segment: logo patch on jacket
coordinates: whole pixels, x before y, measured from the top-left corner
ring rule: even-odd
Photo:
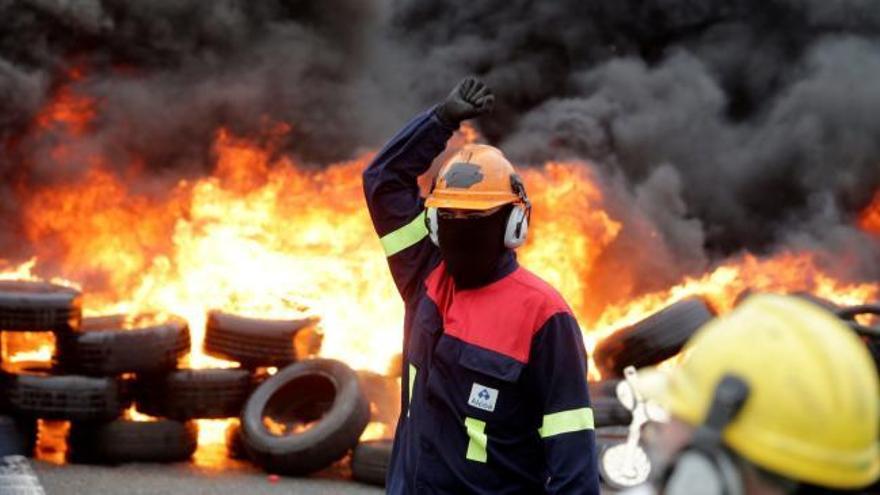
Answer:
[[[469,405],[479,409],[485,410],[490,412],[494,411],[499,391],[496,389],[490,388],[475,382],[473,384],[468,402]]]

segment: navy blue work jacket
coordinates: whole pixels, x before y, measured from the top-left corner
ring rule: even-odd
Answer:
[[[508,253],[489,284],[475,289],[457,290],[442,263],[438,248],[429,240],[424,220],[424,203],[416,181],[439,155],[454,132],[430,110],[414,118],[387,143],[363,174],[364,188],[372,221],[385,249],[393,278],[405,303],[402,384],[402,413],[396,432],[387,485],[388,494],[599,494],[595,440],[587,383],[583,339],[577,323],[565,301],[552,287],[519,265],[513,252]]]

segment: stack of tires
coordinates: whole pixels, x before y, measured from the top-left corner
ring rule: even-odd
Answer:
[[[243,317],[214,311],[208,314],[204,348],[209,355],[239,363],[238,369],[186,369],[177,365],[190,350],[189,330],[185,321],[171,316],[160,323],[140,326],[125,323],[140,319],[112,316],[82,319],[79,292],[65,287],[38,282],[0,281],[0,328],[4,331],[53,332],[56,345],[53,362],[4,362],[0,379],[0,455],[32,454],[35,444],[37,419],[69,420],[68,459],[74,462],[104,463],[181,461],[190,457],[197,447],[196,419],[240,418],[240,427],[228,433],[231,455],[249,459],[272,473],[302,475],[317,471],[344,457],[355,447],[370,418],[370,408],[356,373],[342,362],[325,359],[302,359],[316,354],[322,342],[312,319],[270,320]],[[125,413],[131,405],[148,420],[135,420]],[[282,367],[274,374],[267,370]]]
[[[188,459],[196,449],[196,425],[187,419],[163,417],[142,421],[127,417],[122,413],[132,404],[139,383],[143,378],[163,374],[176,373],[179,360],[190,351],[189,329],[185,321],[176,317],[165,318],[161,323],[144,325],[128,324],[124,315],[109,316],[84,319],[79,331],[56,338],[55,370],[78,377],[81,383],[105,384],[106,394],[101,398],[108,404],[102,413],[85,417],[64,417],[71,421],[68,437],[68,459],[73,462],[97,463],[150,462],[173,462]]]
[[[0,372],[0,456],[19,455],[32,456],[36,442],[37,419],[92,419],[120,413],[122,405],[118,384],[112,381],[92,380],[82,376],[59,374],[48,364],[2,362]],[[0,332],[52,332],[56,340],[70,336],[81,329],[81,294],[76,290],[57,285],[39,282],[0,280]]]
[[[239,409],[240,422],[227,430],[227,445],[230,456],[250,460],[272,474],[305,475],[322,469],[341,459],[355,447],[370,418],[370,409],[357,376],[354,371],[342,362],[328,359],[300,359],[317,353],[320,343],[320,336],[311,330],[315,320],[263,320],[215,312],[209,312],[205,340],[205,351],[210,355],[239,362],[245,370],[262,370],[267,367],[284,367],[271,375],[257,371],[253,380],[259,383]]]

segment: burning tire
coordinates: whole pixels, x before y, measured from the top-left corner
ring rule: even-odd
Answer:
[[[653,315],[629,327],[619,330],[600,342],[595,349],[594,356],[596,364],[603,376],[622,376],[624,367],[632,365],[638,368],[655,364],[678,354],[689,338],[703,325],[714,317],[714,313],[702,298],[693,298],[680,301]]]
[[[591,407],[593,411],[594,423],[596,427],[615,426],[628,425],[632,420],[632,413],[615,397],[598,397],[591,400]]]
[[[146,421],[140,422],[125,420],[119,420],[106,423],[72,423],[69,431],[68,442],[69,450],[68,457],[71,462],[94,463],[154,462],[175,462],[188,460],[195,451],[197,443],[197,428],[193,422],[181,422],[169,420]]]
[[[0,416],[0,457],[15,455],[20,455],[30,457],[33,453],[36,442],[37,428],[36,421],[32,419],[18,418],[7,416]]]
[[[856,321],[856,316],[865,315],[869,315],[880,316],[880,304],[868,304],[838,309],[835,312],[838,317],[846,321],[849,326],[858,333],[863,336],[876,339],[880,337],[880,329],[864,325]]]
[[[379,486],[385,486],[386,475],[390,462],[393,441],[389,439],[383,439],[381,440],[371,440],[359,443],[354,451],[351,464],[352,470],[352,475],[354,479],[361,482]]]
[[[255,390],[245,405],[241,420],[242,438],[249,457],[270,472],[293,475],[303,475],[317,471],[340,459],[356,445],[370,418],[368,403],[361,390],[357,376],[349,367],[339,361],[324,359],[312,359],[289,366],[268,379]]]
[[[175,369],[179,358],[190,350],[190,339],[188,326],[184,320],[175,318],[165,323],[144,327],[127,329],[119,317],[102,317],[94,319],[88,318],[83,321],[83,332],[75,334],[58,337],[57,361],[63,369],[82,374],[102,376],[114,375],[127,372],[142,373],[156,373]]]
[[[836,312],[837,316],[845,320],[852,329],[857,332],[865,343],[872,357],[879,372],[880,372],[880,327],[876,326],[872,327],[864,325],[856,321],[855,317],[861,315],[871,315],[880,316],[880,305],[875,304],[871,305],[863,305],[840,309]]]
[[[43,363],[24,363],[4,364],[2,379],[8,384],[7,397],[9,406],[16,414],[45,419],[56,419],[80,421],[109,420],[118,417],[129,403],[122,383],[115,378],[101,378],[72,375],[52,376],[50,367]]]
[[[245,367],[283,366],[289,364],[306,355],[315,353],[320,346],[318,334],[313,331],[305,332],[308,328],[312,330],[317,320],[311,318],[288,320],[273,320],[250,318],[227,314],[212,310],[208,316],[204,347],[206,353],[221,358],[236,361]],[[304,339],[297,337],[302,331]]]
[[[7,331],[45,331],[68,332],[79,330],[81,322],[81,296],[79,292],[71,288],[43,282],[0,280],[0,329]]]
[[[136,403],[139,411],[149,415],[169,418],[182,421],[192,419],[238,417],[252,387],[251,373],[247,370],[239,369],[191,369],[177,371],[161,376],[139,378],[135,386]]]

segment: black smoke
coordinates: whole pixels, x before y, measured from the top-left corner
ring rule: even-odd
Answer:
[[[641,284],[660,286],[744,250],[763,254],[786,248],[807,247],[829,253],[829,264],[846,267],[848,277],[880,278],[877,241],[855,229],[854,219],[880,185],[880,11],[872,0],[584,0],[463,2],[443,0],[80,0],[0,0],[0,252],[14,252],[20,230],[16,192],[35,184],[68,180],[88,168],[87,157],[96,149],[112,163],[129,163],[137,155],[158,178],[205,174],[210,166],[210,142],[221,125],[243,134],[259,134],[268,121],[290,122],[292,129],[283,151],[316,166],[377,147],[414,112],[440,99],[459,78],[470,73],[484,77],[498,94],[496,112],[477,123],[485,136],[520,163],[539,163],[549,158],[580,159],[593,163],[606,184],[609,206],[626,227],[607,256],[640,255],[646,270],[659,275]],[[46,155],[54,137],[33,131],[34,117],[65,84],[98,100],[101,110],[89,132],[74,144],[75,154],[63,168]],[[80,68],[85,77],[71,83],[70,70]]]
[[[483,75],[499,94],[496,114],[481,123],[486,135],[520,163],[539,163],[552,158],[586,159],[596,164],[614,187],[607,187],[618,218],[648,217],[649,227],[631,220],[606,255],[639,262],[657,277],[646,277],[642,285],[662,286],[686,273],[697,273],[716,260],[747,250],[761,254],[788,248],[808,248],[822,251],[829,268],[847,276],[875,280],[880,276],[879,244],[853,226],[854,219],[880,185],[880,11],[871,1],[701,0],[505,2],[499,1],[464,3],[452,10],[445,1],[400,1],[395,17],[398,35],[419,46],[428,76],[417,87],[426,94],[440,94],[444,74],[473,72]]]

